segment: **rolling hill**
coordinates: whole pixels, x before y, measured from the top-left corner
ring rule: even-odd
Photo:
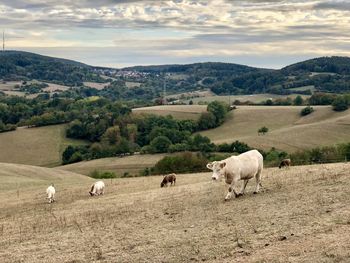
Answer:
[[[71,86],[82,86],[88,82],[91,89],[80,90],[82,96],[91,93],[110,98],[131,100],[136,99],[153,99],[161,97],[165,82],[168,95],[197,91],[209,90],[218,95],[224,95],[231,94],[235,95],[268,93],[286,95],[295,93],[309,95],[313,92],[318,91],[337,93],[350,92],[350,57],[321,57],[297,63],[278,70],[251,67],[232,63],[209,62],[180,65],[138,66],[120,69],[95,67],[69,60],[49,57],[21,51],[5,51],[0,54],[0,78],[7,81],[30,80],[36,80]],[[100,89],[104,86],[98,83],[110,82],[107,90],[97,91],[95,87]],[[135,87],[129,83],[138,83]]]
[[[273,107],[265,106],[239,106],[238,109],[230,113],[225,123],[218,128],[202,132],[201,134],[210,138],[213,142],[218,143],[231,142],[237,140],[245,142],[250,146],[268,150],[272,147],[289,152],[293,152],[298,150],[314,148],[320,146],[325,146],[350,141],[350,111],[340,112],[334,112],[330,106],[314,106],[315,112],[305,117],[300,117],[300,112],[303,106],[277,106]],[[257,130],[263,126],[269,127],[269,132],[263,136],[258,136]]]
[[[43,263],[50,257],[50,262],[196,262],[224,263],[233,262],[283,262],[287,260],[295,262],[347,262],[350,256],[349,199],[350,190],[349,163],[292,167],[285,170],[273,168],[263,170],[263,190],[257,195],[252,194],[254,183],[250,182],[244,197],[223,202],[228,187],[222,182],[210,182],[210,173],[179,175],[175,187],[159,188],[161,177],[157,176],[111,180],[106,180],[106,192],[104,196],[92,198],[87,194],[92,181],[86,177],[54,169],[39,168],[0,164],[0,179],[6,178],[9,170],[13,176],[28,177],[39,182],[34,184],[23,184],[2,190],[0,194],[0,246],[0,261],[4,263],[16,262]],[[50,205],[45,198],[45,188],[52,178],[63,179],[54,181],[57,191],[56,202]]]
[[[20,189],[24,188],[28,190],[28,189],[41,187],[46,186],[52,183],[62,186],[68,186],[71,184],[77,184],[85,182],[91,183],[92,179],[83,175],[67,171],[28,165],[5,163],[0,163],[0,178],[1,182],[0,189],[3,195],[3,191],[11,191]],[[46,188],[44,188],[44,193]],[[1,202],[2,206],[4,204]]]
[[[33,79],[71,86],[82,85],[83,81],[91,81],[98,80],[103,82],[103,79],[99,76],[93,73],[93,69],[91,66],[78,62],[70,60],[39,55],[32,53],[20,51],[5,51],[0,53],[0,78],[6,80],[31,80]]]
[[[114,172],[119,178],[126,172],[132,175],[138,175],[141,170],[152,167],[161,159],[170,154],[144,154],[140,155],[127,156],[120,158],[121,157],[104,158],[93,160],[80,162],[62,166],[57,167],[54,169],[58,169],[77,173],[87,175],[96,170],[99,171],[107,171]]]
[[[65,138],[65,125],[54,125],[52,126],[48,126],[36,128],[19,128],[15,131],[0,133],[0,157],[0,162],[16,163],[50,167],[60,165],[61,163],[61,157],[62,153],[67,146],[71,144],[75,145],[80,144],[85,144],[85,142],[81,140],[76,140]]]
[[[201,134],[210,138],[212,142],[219,144],[227,142],[228,143],[238,140],[246,143],[252,147],[268,150],[273,147],[280,150],[284,150],[288,152],[294,152],[298,150],[314,148],[320,146],[332,145],[350,141],[350,110],[342,112],[337,112],[333,111],[331,106],[313,106],[315,110],[312,114],[304,117],[300,117],[300,111],[306,106],[238,106],[236,110],[229,112],[227,119],[224,124],[217,128],[201,132]],[[206,106],[198,105],[167,105],[165,106],[148,107],[137,109],[136,113],[149,113],[161,115],[170,115],[181,119],[191,117],[194,119],[198,118],[200,113],[206,111]],[[263,136],[258,136],[257,130],[263,126],[269,127],[269,132]]]

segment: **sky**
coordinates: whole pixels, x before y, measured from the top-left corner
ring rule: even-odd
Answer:
[[[5,33],[6,49],[28,51],[46,55],[71,59],[97,66],[120,67],[137,65],[174,64],[213,61],[235,63],[268,68],[278,68],[307,59],[322,56],[350,56],[350,0],[293,0],[289,1],[275,0],[204,0],[200,1],[188,0],[159,1],[153,0],[62,0],[58,1],[48,0],[0,0],[0,24]]]

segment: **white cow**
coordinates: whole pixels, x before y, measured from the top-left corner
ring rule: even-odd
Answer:
[[[232,192],[238,197],[244,194],[244,191],[249,180],[254,177],[256,178],[256,187],[254,193],[255,194],[259,192],[259,188],[261,185],[261,175],[263,168],[263,156],[256,150],[252,150],[236,156],[232,156],[224,160],[220,161],[215,161],[207,164],[207,168],[213,171],[212,180],[218,180],[222,176],[224,176],[226,184],[230,184],[225,200],[229,200],[232,196]],[[244,180],[240,193],[237,193],[234,188],[239,180]]]
[[[49,203],[53,203],[55,200],[55,192],[56,192],[53,184],[51,185],[46,189],[47,197],[49,201]]]
[[[99,181],[95,182],[91,187],[91,190],[89,192],[91,196],[99,195],[103,195],[104,193],[105,185],[103,181]]]

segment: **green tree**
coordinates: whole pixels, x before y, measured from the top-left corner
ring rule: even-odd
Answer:
[[[214,115],[215,119],[216,126],[218,126],[224,122],[228,111],[228,107],[225,103],[217,101],[212,101],[214,102],[209,103],[207,107],[207,111],[212,113]]]
[[[293,100],[293,104],[296,105],[302,105],[304,101],[302,97],[299,95]]]
[[[113,126],[109,128],[108,128],[104,134],[103,134],[102,138],[102,142],[112,145],[113,145],[117,144],[120,140],[120,130],[119,126]]]
[[[338,96],[334,101],[332,104],[334,112],[335,111],[344,111],[348,109],[348,103],[347,99],[343,96]]]
[[[154,153],[158,153],[167,152],[169,147],[172,143],[171,142],[168,138],[169,137],[163,136],[159,136],[157,137],[151,141],[150,146],[152,150]]]
[[[198,129],[201,130],[205,130],[210,129],[216,127],[216,119],[213,113],[209,112],[205,112],[201,114],[199,119],[198,122]]]

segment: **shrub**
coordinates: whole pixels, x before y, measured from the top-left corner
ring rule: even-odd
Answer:
[[[263,134],[264,135],[270,130],[266,127],[265,126],[261,127],[258,131],[258,134]]]
[[[153,169],[153,174],[162,174],[175,172],[175,173],[198,172],[205,171],[207,170],[206,165],[208,161],[202,154],[197,154],[189,152],[184,152],[186,153],[181,153],[174,156],[167,156],[157,162]]]
[[[300,113],[301,116],[305,116],[310,114],[314,111],[313,107],[309,106],[308,106],[304,108],[303,108]]]
[[[116,178],[116,174],[113,172],[105,171],[101,171],[95,170],[88,175],[91,177],[97,179],[107,179]]]

